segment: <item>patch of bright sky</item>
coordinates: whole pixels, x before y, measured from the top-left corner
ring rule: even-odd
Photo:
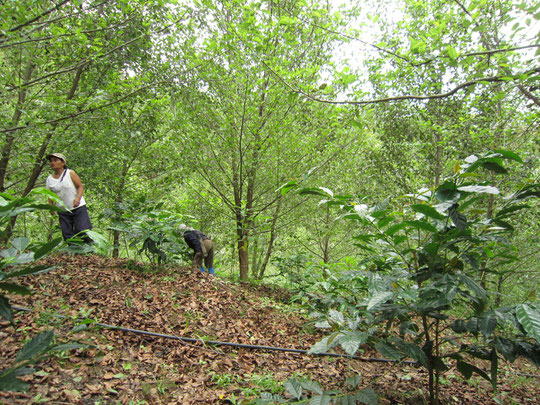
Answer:
[[[406,17],[402,10],[404,4],[404,0],[377,0],[371,1],[367,0],[330,0],[330,4],[334,12],[350,9],[353,4],[358,4],[360,8],[359,16],[350,23],[347,34],[354,36],[353,32],[357,32],[357,39],[336,48],[334,55],[334,62],[338,65],[348,65],[352,67],[357,67],[361,66],[367,54],[375,54],[379,52],[374,46],[378,43],[383,33],[381,29],[381,20],[386,30],[394,28]],[[534,20],[516,8],[513,15],[514,19],[508,25],[499,27],[500,33],[505,40],[518,46],[540,41],[540,24],[538,24],[539,8]],[[410,39],[403,37],[403,48],[408,48]],[[539,3],[532,0],[524,0],[523,3],[532,6]],[[526,51],[526,58],[530,58],[534,55],[535,49]],[[519,26],[519,31],[514,30]],[[477,33],[471,33],[472,37]]]
[[[380,41],[383,35],[383,29],[388,32],[398,27],[399,22],[407,18],[404,12],[405,0],[329,0],[333,12],[343,12],[356,4],[360,7],[358,16],[352,21],[343,33],[350,37],[357,38],[347,43],[343,43],[335,48],[332,61],[339,71],[348,70],[358,73],[362,72],[362,68],[365,60],[371,57],[377,57],[380,53],[376,46]],[[516,46],[530,45],[539,42],[540,34],[538,20],[539,12],[533,18],[515,7],[514,20],[505,26],[498,27],[499,33],[504,40]],[[534,55],[538,48],[530,48],[518,52],[518,56],[525,65],[534,65]],[[401,47],[406,54],[411,44],[411,38],[403,36],[401,40]],[[471,31],[471,45],[480,43],[480,39],[478,33]],[[457,51],[462,53],[476,51],[476,49],[458,49]],[[524,0],[524,4],[531,6],[539,3],[528,0]],[[445,50],[434,50],[434,57],[440,56]],[[448,85],[452,85],[452,80],[450,76],[443,79]],[[361,86],[367,91],[371,87],[367,82]],[[381,69],[393,69],[388,64]],[[466,8],[470,2],[465,2]],[[332,72],[327,72],[329,76]]]

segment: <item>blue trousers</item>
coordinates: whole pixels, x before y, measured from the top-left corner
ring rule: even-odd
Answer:
[[[84,205],[69,211],[58,212],[59,223],[64,240],[70,239],[71,238],[80,232],[93,229],[91,224],[86,205]],[[84,234],[85,235],[80,235],[86,243],[92,242],[90,238]]]

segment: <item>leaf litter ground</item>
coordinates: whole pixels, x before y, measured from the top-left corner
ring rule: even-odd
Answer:
[[[380,404],[421,404],[426,397],[426,372],[414,366],[252,349],[210,345],[204,342],[216,341],[307,350],[324,335],[307,326],[300,313],[287,311],[280,301],[287,295],[278,289],[232,283],[181,266],[158,272],[131,271],[128,260],[86,255],[56,255],[43,262],[56,267],[50,272],[26,279],[34,294],[28,297],[10,296],[12,304],[33,310],[15,313],[15,328],[5,322],[0,323],[2,369],[11,365],[24,340],[54,326],[58,342],[78,341],[90,347],[41,360],[36,366],[36,372],[24,378],[31,384],[27,393],[0,392],[0,403],[11,404],[51,403],[58,404],[229,404],[255,397],[263,391],[277,390],[281,382],[292,376],[304,376],[319,382],[325,390],[336,388],[343,389],[345,379],[355,374],[363,376],[358,388],[373,388],[378,394]],[[478,378],[466,383],[454,373],[447,373],[448,380],[442,385],[442,396],[448,404],[495,404],[488,385]],[[504,403],[535,404],[540,395],[538,379],[525,377],[516,385],[517,366],[506,365],[503,372],[511,377],[500,384]],[[72,334],[71,329],[85,319],[131,329],[196,339],[193,343],[96,327]],[[380,357],[377,353],[367,350],[361,356]]]

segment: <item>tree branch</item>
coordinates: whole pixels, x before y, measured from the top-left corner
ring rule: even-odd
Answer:
[[[57,10],[65,4],[69,2],[71,0],[63,0],[55,6],[45,11],[41,14],[36,16],[29,20],[15,27],[8,30],[8,32],[14,32],[19,30],[24,27],[29,25],[47,15]],[[5,35],[0,34],[0,37],[5,37]]]
[[[364,105],[407,100],[426,100],[446,98],[453,95],[459,91],[477,84],[509,81],[508,79],[508,75],[504,75],[475,79],[461,84],[446,92],[426,95],[407,95],[381,98],[377,99],[359,101],[343,100],[327,100],[312,95],[298,88],[294,87],[273,70],[269,66],[262,62],[276,77],[280,81],[291,91],[295,93],[300,94],[313,101],[329,104],[340,105]],[[524,73],[526,74],[539,73],[540,71],[540,67]]]

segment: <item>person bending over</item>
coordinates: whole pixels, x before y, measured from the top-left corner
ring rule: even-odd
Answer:
[[[192,265],[195,269],[199,268],[203,273],[205,270],[205,266],[208,270],[208,274],[215,275],[213,262],[214,258],[214,249],[212,240],[202,232],[194,229],[184,224],[180,224],[177,231],[182,234],[186,243],[194,252]],[[203,265],[203,259],[204,261],[204,268]]]

